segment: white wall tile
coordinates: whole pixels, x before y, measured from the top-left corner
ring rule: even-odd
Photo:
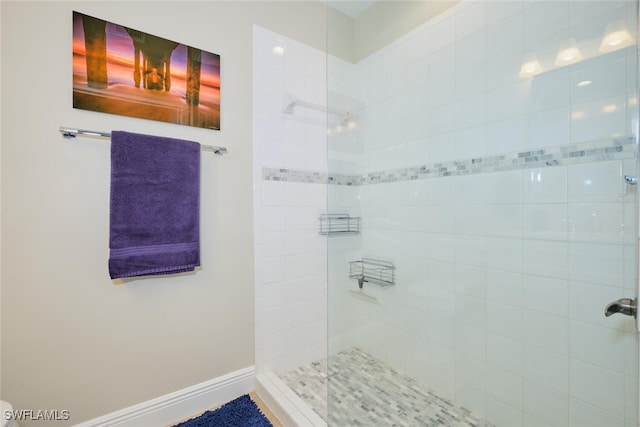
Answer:
[[[528,86],[526,82],[517,82],[508,84],[497,89],[491,90],[487,93],[487,120],[492,122],[502,120],[519,116],[525,113],[528,100]]]
[[[455,16],[455,30],[456,40],[458,41],[478,32],[486,27],[486,2],[473,2],[459,11]]]
[[[283,184],[282,185],[284,196],[284,206],[291,207],[306,205],[305,200],[305,195],[307,190],[308,184],[292,182],[291,183]]]
[[[429,316],[428,331],[428,337],[430,341],[448,349],[452,349],[455,348],[455,323],[450,321],[450,319],[437,316]]]
[[[462,355],[458,355],[456,361],[456,380],[477,390],[485,390],[487,383],[487,373],[486,364],[473,358]]]
[[[368,136],[370,131],[377,126],[380,129],[377,129],[376,134],[383,134],[385,121],[386,121],[386,107],[384,101],[384,99],[380,93],[379,89],[375,90],[376,88],[372,87],[370,92],[378,94],[376,95],[381,97],[381,99],[367,103],[364,113],[365,117],[364,118],[366,124],[368,125],[365,130],[365,136]],[[370,144],[369,138],[365,138],[366,142]],[[373,146],[381,146],[376,144]]]
[[[530,145],[529,138],[529,119],[524,116],[515,117],[499,121],[489,122],[487,125],[487,155],[494,155],[509,152],[518,152],[525,151]]]
[[[482,174],[475,174],[477,175],[459,176],[451,178],[455,181],[454,186],[456,194],[455,199],[457,203],[463,205],[480,204],[485,202],[485,193],[486,189],[485,178]]]
[[[436,52],[454,43],[455,39],[455,29],[454,18],[452,17],[441,21],[427,30],[428,39],[430,40],[429,47],[429,52],[432,53]]]
[[[578,359],[605,369],[623,373],[625,368],[624,364],[626,343],[624,339],[624,334],[614,334],[611,329],[581,322],[573,321],[570,324],[570,354],[571,358]]]
[[[570,362],[570,373],[571,377],[570,386],[570,391],[571,395],[577,398],[600,408],[614,413],[623,414],[625,401],[624,394],[625,390],[624,375],[573,359]],[[599,385],[594,388],[593,384]]]
[[[568,107],[563,107],[555,109],[543,111],[543,112],[531,114],[530,119],[531,141],[531,148],[537,148],[568,144],[570,141],[570,113]]]
[[[566,203],[567,197],[567,169],[563,167],[554,168],[532,169],[524,173],[524,186],[523,190],[525,203]]]
[[[449,348],[436,344],[431,345],[432,357],[429,362],[430,374],[437,372],[442,375],[449,376],[452,380],[455,375],[455,352]]]
[[[493,422],[498,425],[502,425],[516,427],[523,426],[523,415],[522,411],[515,408],[489,396],[487,399],[487,417]]]
[[[452,253],[442,256],[447,259],[438,260],[437,258],[432,256],[430,257],[428,278],[435,291],[433,295],[437,292],[442,290],[446,291],[447,298],[452,297],[453,293],[455,277],[455,268],[452,261],[453,255],[453,239],[447,236],[436,236],[444,238],[441,241],[451,240],[447,242],[450,246],[446,249]],[[453,305],[446,311],[449,313],[453,313]],[[436,239],[436,244],[439,242]]]
[[[518,52],[522,52],[522,47],[523,37],[522,30],[523,16],[519,11],[487,28],[487,57],[490,58],[503,55],[513,51]],[[493,7],[493,5],[488,4],[487,8]],[[505,5],[510,5],[506,1]]]
[[[531,112],[539,112],[554,109],[569,107],[572,100],[573,102],[571,87],[569,68],[557,69],[547,74],[542,74],[534,78],[531,83]]]
[[[566,279],[539,276],[527,274],[524,278],[523,293],[524,307],[528,309],[555,315],[565,317],[569,317],[569,286]]]
[[[264,261],[263,271],[262,275],[262,279],[265,283],[269,283],[278,282],[284,280],[285,276],[284,267],[284,257],[274,256],[276,257],[266,257]]]
[[[571,227],[571,238],[575,240],[582,240],[586,241],[611,243],[622,242],[624,235],[623,208],[622,204],[618,203],[578,203],[574,204],[570,204],[568,210]]]
[[[481,30],[463,39],[458,40],[455,45],[455,65],[457,69],[466,69],[477,64],[484,64],[487,56],[486,52],[487,40],[486,31]],[[478,67],[479,70],[485,67]]]
[[[397,49],[394,49],[398,54],[404,58],[405,66],[410,65],[424,58],[430,51],[429,45],[430,47],[431,40],[428,35],[428,32],[423,28],[419,28],[415,34],[400,43]]]
[[[321,149],[323,150],[323,156],[327,156],[324,152],[326,148],[327,137],[326,134],[326,128],[327,127],[313,124],[306,124],[304,128],[304,139],[302,144],[310,148]]]
[[[264,241],[263,248],[264,252],[272,256],[281,256],[286,254],[285,249],[285,240],[283,232],[275,231],[277,232],[265,232],[263,238],[264,236]]]
[[[429,162],[440,162],[449,161],[455,159],[455,132],[449,132],[429,137],[431,141],[427,150],[428,156],[427,158]],[[431,132],[431,126],[428,131]]]
[[[532,381],[525,379],[524,384],[524,411],[552,425],[566,425],[568,418],[568,396],[555,390],[551,389]]]
[[[415,146],[412,151],[407,151],[407,159],[411,159],[411,164],[407,164],[407,166],[413,166],[420,163],[428,163],[428,141],[427,137],[428,133],[429,115],[428,111],[420,111],[414,107],[409,107],[409,112],[418,111],[416,114],[413,114],[406,118],[405,124],[406,128],[406,140],[409,144],[407,146],[407,150],[409,150],[410,144],[414,144]],[[419,96],[424,99],[424,95],[420,94]],[[417,95],[411,94],[408,96],[415,96]]]
[[[483,236],[457,236],[455,243],[455,261],[460,264],[483,267],[486,265],[487,254],[486,247],[486,238]]]
[[[283,74],[283,89],[284,95],[282,98],[282,105],[281,109],[283,109],[286,104],[287,106],[290,99],[306,99],[305,84],[305,77],[304,73],[289,69],[288,67],[285,67]],[[304,117],[309,112],[304,111],[298,112],[298,116]]]
[[[487,88],[490,90],[497,89],[509,84],[517,83],[522,81],[519,75],[521,69],[523,56],[521,51],[512,51],[501,55],[490,58],[487,62]]]
[[[622,239],[625,244],[629,244],[633,245],[638,234],[638,224],[636,211],[634,203],[625,203],[623,209],[623,223],[621,229],[622,235],[623,233]]]
[[[284,209],[284,222],[286,230],[294,231],[299,230],[318,229],[318,208],[302,206],[291,206]]]
[[[523,256],[524,262],[523,267],[523,271],[528,274],[538,275],[563,279],[567,278],[568,256],[568,246],[566,242],[556,241],[548,241],[524,240]]]
[[[624,136],[628,133],[626,125],[627,123],[627,115],[625,110],[626,100],[626,95],[611,96],[613,97],[604,98],[589,102],[578,104],[574,104],[572,108],[571,135],[571,142],[587,141]]]
[[[435,136],[451,132],[455,129],[456,123],[456,110],[454,104],[447,104],[440,107],[434,108],[430,112],[431,118],[429,123],[428,132],[428,136]],[[450,141],[452,153],[455,147]]]
[[[456,284],[455,289],[457,293],[478,298],[486,298],[487,292],[485,272],[484,268],[460,264],[456,266],[455,277]]]
[[[481,330],[485,329],[487,316],[487,306],[484,300],[476,297],[459,294],[455,297],[456,320],[460,324],[470,326]]]
[[[491,27],[492,25],[511,17],[519,13],[522,13],[523,6],[521,2],[511,2],[503,2],[499,3],[495,2],[487,2],[486,7],[486,23],[488,27]],[[520,15],[520,21],[522,18]]]
[[[637,419],[637,405],[638,400],[637,381],[637,374],[626,376],[625,381],[625,392],[626,396],[625,407],[625,416],[627,425],[632,425]]]
[[[569,427],[600,427],[604,425],[612,427],[625,427],[629,426],[625,422],[624,417],[620,414],[613,413],[592,405],[579,399],[571,398],[569,404]]]
[[[487,239],[486,243],[487,253],[487,267],[492,268],[516,272],[521,272],[523,265],[523,244],[522,240],[518,239],[492,237]]]
[[[486,204],[487,236],[508,237],[522,237],[523,227],[523,205],[509,204]]]
[[[569,2],[570,11],[572,24],[580,24],[593,19],[599,19],[601,24],[605,25],[610,22],[609,19],[611,13],[615,13],[624,14],[624,8],[625,2],[617,0],[607,1],[594,1],[588,4]]]
[[[455,204],[456,197],[455,196],[455,183],[447,178],[440,178],[438,179],[434,179],[429,181],[431,199],[429,200],[429,204],[436,205],[451,205]]]
[[[483,93],[476,95],[461,99],[455,103],[455,126],[457,130],[476,127],[487,123],[488,111],[492,108],[488,104],[487,94]]]
[[[521,339],[523,332],[523,324],[522,309],[514,306],[491,302],[487,302],[487,331],[508,338],[516,340]]]
[[[488,333],[486,346],[487,350],[487,361],[489,368],[494,367],[511,372],[515,374],[522,375],[524,363],[523,354],[523,344],[521,340],[507,338],[499,335]]]
[[[262,193],[261,206],[266,206],[273,207],[284,206],[284,186],[282,183],[274,181],[263,181],[262,186]]]
[[[545,350],[536,346],[524,345],[524,377],[534,382],[550,388],[560,393],[567,394],[569,386],[569,360],[568,356],[552,351]]]
[[[525,238],[564,241],[568,239],[569,231],[572,227],[572,223],[568,218],[566,205],[562,204],[544,204],[527,204],[523,206],[524,215],[523,234]]]
[[[276,166],[277,164],[282,162],[282,158],[286,149],[286,145],[279,142],[267,141],[265,140],[262,144],[261,150],[260,157],[262,165],[269,166]]]
[[[283,124],[283,143],[291,145],[301,145],[305,144],[305,125],[301,122],[292,119],[290,120],[285,120]]]
[[[572,280],[617,287],[622,287],[624,282],[623,255],[623,248],[617,245],[571,242],[569,248],[569,278]]]
[[[521,307],[523,303],[523,275],[518,272],[513,272],[486,268],[487,295],[487,299],[493,301],[518,307]]]
[[[277,308],[269,309],[264,310],[264,333],[267,335],[277,333],[284,330],[285,322],[285,310],[281,307]]]
[[[471,205],[467,206],[459,205],[454,209],[455,221],[455,232],[460,235],[485,235],[486,227],[486,209],[480,205]]]
[[[487,395],[518,410],[523,410],[523,380],[522,376],[506,370],[497,367],[489,366],[487,370]]]
[[[534,2],[525,10],[523,22],[524,43],[525,47],[535,47],[541,41],[558,32],[567,29],[569,25],[569,2],[561,1],[559,2]]]
[[[486,179],[487,191],[486,195],[487,203],[505,203],[518,204],[523,202],[522,171],[517,171],[497,172],[486,174]]]
[[[406,89],[406,84],[407,68],[402,68],[386,74],[385,79],[385,85],[386,93],[385,91],[386,99],[389,100],[395,98],[403,94]]]
[[[487,152],[486,148],[487,132],[486,125],[481,125],[456,131],[455,136],[455,150],[456,158],[461,159],[471,159],[469,158],[484,156]]]
[[[477,63],[470,63],[466,68],[462,68],[457,64],[456,68],[455,81],[456,100],[458,100],[477,95],[486,91],[487,85],[487,67],[485,62],[481,62]]]
[[[284,279],[268,282],[265,280],[263,288],[263,306],[265,310],[280,308],[286,304],[286,295],[285,293],[286,287]],[[284,257],[273,257],[271,258],[267,257],[265,262],[269,262],[277,258],[281,259]]]
[[[486,332],[474,326],[458,325],[456,329],[456,350],[461,354],[478,361],[484,362],[486,358],[486,347],[487,345]],[[475,385],[460,379],[458,380],[473,386]],[[482,369],[484,369],[484,364],[482,364]]]
[[[596,101],[616,95],[623,94],[626,90],[626,58],[623,51],[613,53],[600,58],[596,58],[579,63],[571,69],[571,99],[573,103],[579,104]]]
[[[455,95],[455,52],[454,48],[450,46],[443,49],[433,54],[430,58],[428,87],[430,95],[429,106],[436,107],[453,102]]]
[[[548,351],[555,352],[561,354],[568,354],[569,330],[569,322],[567,318],[560,317],[525,309],[524,312],[523,328],[524,332],[524,340],[525,344],[539,347]]]
[[[570,202],[619,202],[621,197],[624,193],[624,180],[622,176],[622,167],[620,162],[616,161],[609,161],[592,164],[569,165],[567,178],[568,186],[568,198]]]

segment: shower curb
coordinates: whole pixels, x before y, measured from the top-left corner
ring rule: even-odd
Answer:
[[[310,407],[288,386],[272,372],[256,375],[256,391],[258,395],[273,412],[280,421],[285,425],[299,427],[327,427],[327,423]]]

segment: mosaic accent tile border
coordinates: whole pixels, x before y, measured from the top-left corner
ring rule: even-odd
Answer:
[[[406,375],[402,375],[362,350],[357,348],[352,348],[325,359],[279,375],[281,379],[330,425],[337,426],[383,426],[406,427],[421,426],[444,427],[483,427],[492,425],[475,416],[467,410],[437,395],[427,388]]]
[[[263,180],[270,181],[279,181],[305,183],[322,184],[327,183],[327,173],[320,171],[304,170],[300,169],[272,168],[263,167]]]
[[[273,168],[263,167],[263,180],[273,181],[341,185],[363,185],[464,175],[568,165],[635,158],[636,146],[633,136],[617,138],[558,146],[528,151],[511,153],[438,163],[427,164],[406,168],[378,171],[360,175],[337,174],[299,169]]]

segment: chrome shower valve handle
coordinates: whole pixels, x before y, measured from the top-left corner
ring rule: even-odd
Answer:
[[[630,316],[636,317],[637,311],[637,304],[635,299],[627,298],[622,298],[607,305],[605,309],[605,316],[608,317],[616,313],[620,313],[625,315]]]

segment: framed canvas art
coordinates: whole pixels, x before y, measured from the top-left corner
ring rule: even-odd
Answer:
[[[75,108],[210,129],[220,130],[220,56],[209,52],[73,11],[73,107]]]

